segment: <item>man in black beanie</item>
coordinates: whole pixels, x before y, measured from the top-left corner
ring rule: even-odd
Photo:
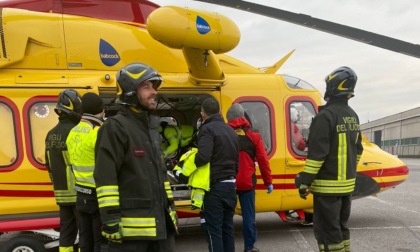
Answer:
[[[80,123],[71,130],[66,142],[68,147],[68,151],[73,172],[75,176],[76,182],[75,190],[77,191],[76,208],[80,215],[79,228],[79,244],[80,252],[95,252],[104,251],[107,241],[101,234],[102,223],[100,217],[96,192],[96,185],[94,180],[93,173],[95,166],[95,147],[98,129],[103,124],[104,108],[104,104],[101,98],[95,93],[88,92],[82,96],[82,102],[83,114]]]

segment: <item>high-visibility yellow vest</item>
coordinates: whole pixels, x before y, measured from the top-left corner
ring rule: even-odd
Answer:
[[[76,181],[76,185],[92,188],[96,188],[93,174],[95,166],[95,146],[99,127],[93,127],[93,125],[85,121],[81,121],[78,125],[73,128],[69,134],[66,141],[67,146],[69,155]]]
[[[197,148],[193,148],[181,156],[179,163],[175,166],[174,171],[182,171],[181,173],[185,176],[189,177],[188,184],[192,189],[191,198],[192,202],[192,206],[199,208],[201,208],[203,202],[205,191],[209,191],[210,187],[210,163],[200,167],[196,167],[195,162],[195,156],[199,150]]]

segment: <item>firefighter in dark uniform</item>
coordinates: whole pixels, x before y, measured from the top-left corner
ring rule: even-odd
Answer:
[[[46,165],[53,185],[56,202],[60,209],[60,227],[59,252],[69,252],[73,251],[73,246],[76,240],[78,232],[78,214],[76,210],[76,192],[74,188],[75,184],[75,179],[71,167],[67,150],[66,141],[68,135],[71,129],[79,123],[82,112],[82,107],[81,96],[74,90],[69,89],[62,91],[59,95],[57,104],[55,111],[59,117],[59,121],[57,125],[47,133],[45,144],[45,155]]]
[[[171,189],[167,177],[167,172],[160,147],[159,122],[159,117],[150,115],[157,106],[157,90],[162,81],[161,76],[153,69],[145,64],[133,63],[121,69],[116,76],[119,99],[116,102],[123,105],[117,115],[108,118],[99,130],[95,149],[96,159],[94,175],[101,219],[103,224],[102,233],[109,241],[109,251],[145,251],[168,252],[175,251],[175,236],[177,232],[177,218]]]
[[[351,209],[351,195],[354,191],[356,178],[356,168],[363,151],[361,134],[359,126],[359,118],[352,108],[348,104],[348,99],[354,96],[354,91],[357,81],[357,77],[354,71],[347,67],[340,67],[326,77],[326,90],[324,98],[327,102],[325,106],[319,106],[319,112],[314,118],[310,127],[308,153],[304,171],[297,176],[296,184],[299,188],[299,195],[306,200],[306,196],[310,191],[313,195],[314,205],[314,221],[313,219],[315,237],[318,243],[320,251],[350,252],[350,234],[347,224]]]

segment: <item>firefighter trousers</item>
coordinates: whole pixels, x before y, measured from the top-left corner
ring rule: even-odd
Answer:
[[[77,238],[78,233],[78,229],[79,215],[74,204],[69,206],[59,206],[60,212],[60,232],[59,243],[60,251],[73,251],[73,247]]]
[[[350,216],[351,208],[351,195],[343,196],[326,196],[314,195],[314,213],[313,226],[315,237],[318,243],[320,251],[331,252],[346,252],[350,251],[350,232],[347,223]]]

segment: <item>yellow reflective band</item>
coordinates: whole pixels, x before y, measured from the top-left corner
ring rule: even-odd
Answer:
[[[304,171],[305,172],[311,174],[317,174],[322,166],[324,162],[325,161],[320,161],[309,159],[307,159],[305,164]]]
[[[124,228],[127,227],[154,227],[156,226],[156,222],[155,218],[123,218],[125,217],[121,218],[121,223],[123,224]]]
[[[344,247],[345,252],[350,252],[350,240],[345,240],[343,241]]]
[[[347,137],[346,133],[341,133],[338,135],[339,139],[337,156],[338,166],[338,174],[337,179],[340,180],[344,180],[346,179],[347,171]]]
[[[349,194],[353,192],[354,190],[354,186],[338,187],[323,187],[315,186],[311,185],[311,191],[315,193],[334,194]]]
[[[320,168],[315,168],[307,166],[304,167],[304,172],[311,174],[316,174],[318,173]]]
[[[338,244],[328,244],[327,243],[328,251],[333,252],[344,252],[344,243],[342,242]],[[318,244],[320,252],[321,251],[325,251],[325,247],[324,244]]]
[[[100,208],[111,206],[119,206],[119,196],[110,196],[108,197],[98,198],[99,209]]]
[[[67,198],[60,197],[56,197],[56,202],[59,203],[72,203],[76,202],[76,196],[72,196],[74,197],[65,197]]]
[[[113,186],[103,186],[99,187],[96,189],[98,197],[109,196],[117,196],[119,195],[119,191],[118,186],[111,185]]]
[[[321,167],[323,165],[324,161],[320,161],[309,159],[307,159],[305,164],[308,166],[317,167]]]
[[[95,181],[93,175],[94,170],[94,166],[79,166],[73,165],[73,170],[76,180],[77,184],[78,184],[90,187],[95,187]]]
[[[315,179],[315,180],[312,185],[321,186],[350,186],[355,184],[355,178],[351,179],[345,180],[325,180]]]
[[[171,190],[171,188],[169,182],[164,182],[165,191],[166,190],[168,190],[166,191]]]
[[[157,234],[156,228],[126,228],[124,227],[123,229],[123,233],[124,237],[136,237],[140,236],[155,237]]]
[[[76,192],[75,191],[65,190],[55,190],[54,192],[55,196],[62,196],[60,197],[72,196],[76,195]]]
[[[74,190],[75,182],[75,178],[72,169],[70,160],[69,155],[67,151],[67,150],[63,151],[62,150],[62,154],[66,165],[66,170],[67,186],[68,190]]]
[[[74,251],[74,247],[73,246],[67,247],[61,247],[60,245],[59,250],[59,252],[73,252]]]

